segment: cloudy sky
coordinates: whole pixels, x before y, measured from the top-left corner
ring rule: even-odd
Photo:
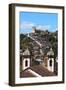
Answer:
[[[52,32],[56,31],[58,26],[58,15],[55,13],[44,13],[30,12],[20,12],[19,15],[19,22],[20,28],[19,26],[20,32],[21,33],[28,33],[32,32],[32,27],[35,26],[36,26],[37,30],[38,29],[46,30],[47,29]]]

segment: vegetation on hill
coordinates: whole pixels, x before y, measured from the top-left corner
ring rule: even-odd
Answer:
[[[47,41],[45,42],[50,42],[52,48],[54,52],[54,56],[56,59],[57,55],[58,50],[57,52],[58,46],[58,31],[52,32],[47,31],[49,30],[44,31],[38,30],[40,31],[35,30],[37,31],[33,34],[37,35],[34,37],[38,36],[37,37],[42,39],[45,40]],[[34,46],[33,44],[33,40],[31,38],[27,37],[27,33],[26,35],[22,34],[20,34],[20,49],[24,50],[28,48],[31,50]]]
[[[30,41],[31,43],[32,41],[33,40],[28,37],[26,36],[28,35],[20,34],[20,49],[24,50],[31,47],[30,45]]]

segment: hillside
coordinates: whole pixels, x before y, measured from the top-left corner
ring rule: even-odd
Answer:
[[[51,46],[54,52],[54,57],[56,58],[57,57],[57,53],[58,41],[57,36],[58,38],[58,31],[54,32],[49,32],[48,30],[44,31],[40,30],[35,30],[35,32],[33,33],[29,33],[29,35],[27,34],[23,35],[25,34],[20,34],[20,49],[22,49],[22,51],[26,50],[28,47],[32,55],[40,55],[40,53],[46,54],[47,52],[50,48]]]

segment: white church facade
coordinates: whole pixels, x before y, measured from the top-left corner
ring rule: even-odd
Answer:
[[[20,60],[21,58],[21,63],[22,67],[21,65],[21,70],[24,70],[30,67],[31,65],[31,61],[30,50],[29,52],[28,47],[22,54]]]
[[[21,58],[21,69],[22,71],[27,69],[31,67],[32,65],[32,60],[29,49],[28,48],[22,53]],[[47,53],[47,55],[45,56],[43,61],[44,65],[49,71],[54,72],[54,53],[52,49],[52,47]],[[41,63],[40,62],[40,64],[41,64]]]
[[[51,47],[49,52],[48,50],[46,57],[44,58],[44,62],[45,66],[49,71],[54,72],[54,53]]]

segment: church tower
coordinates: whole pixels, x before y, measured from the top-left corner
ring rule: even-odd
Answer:
[[[49,71],[54,72],[54,53],[52,49],[53,48],[50,48],[50,52],[49,50],[47,54],[48,58],[47,67]]]
[[[29,49],[28,48],[22,53],[21,57],[22,65],[22,70],[24,70],[30,67],[31,65],[31,58]]]

